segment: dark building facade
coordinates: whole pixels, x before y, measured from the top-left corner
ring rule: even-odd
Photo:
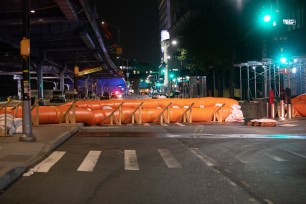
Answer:
[[[186,30],[187,26],[191,23],[200,15],[205,17],[205,12],[209,13],[209,10],[216,9],[216,19],[222,11],[232,13],[231,21],[238,31],[242,39],[238,39],[233,51],[232,61],[234,66],[236,64],[242,64],[247,65],[248,69],[254,66],[248,66],[247,62],[259,62],[259,68],[255,68],[252,78],[258,76],[259,81],[245,82],[241,85],[239,75],[239,71],[237,67],[231,70],[227,68],[206,72],[207,95],[214,96],[237,97],[241,96],[240,92],[244,92],[244,100],[246,97],[246,85],[252,86],[250,91],[253,99],[255,97],[267,97],[268,89],[275,88],[278,95],[282,89],[289,86],[292,90],[293,96],[306,92],[306,74],[305,70],[306,58],[306,30],[305,26],[306,20],[306,1],[302,0],[276,0],[268,1],[266,0],[245,2],[237,0],[227,1],[199,0],[160,0],[159,8],[160,24],[160,31],[165,30],[169,31],[171,39],[177,39],[181,40]],[[262,20],[262,10],[263,6],[273,14],[273,18],[270,25],[263,27],[257,24],[258,20]],[[280,64],[280,58],[286,57],[288,61],[285,65]],[[280,66],[287,67],[286,73],[279,72]],[[294,20],[295,25],[287,25],[286,20]],[[282,77],[283,84],[274,83]],[[268,85],[263,83],[270,76]],[[265,67],[268,59],[271,66]],[[273,68],[271,72],[276,74],[266,74]],[[245,78],[245,70],[242,74],[242,78]],[[209,28],[206,23],[202,26]],[[253,93],[256,91],[262,94]]]

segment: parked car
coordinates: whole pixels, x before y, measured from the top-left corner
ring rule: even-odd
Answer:
[[[53,103],[59,102],[60,103],[65,103],[66,101],[65,95],[63,91],[58,90],[54,90],[52,93],[52,95],[50,99],[50,102]]]

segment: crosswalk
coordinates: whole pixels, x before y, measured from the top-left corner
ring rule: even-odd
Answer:
[[[90,151],[77,170],[78,171],[89,171],[89,172],[93,171],[94,168],[98,160],[100,155],[101,155],[101,151]]]
[[[30,176],[35,173],[46,173],[50,171],[63,157],[67,155],[65,151],[54,151],[45,159],[27,172],[22,175],[25,176]],[[90,150],[76,170],[78,172],[93,172],[100,158],[104,156],[104,151]],[[139,171],[140,169],[139,163],[137,155],[140,153],[135,150],[131,149],[126,150],[122,151],[123,155],[124,165],[124,171]],[[173,153],[168,149],[156,149],[156,151],[160,156],[161,160],[167,168],[172,169],[178,169],[183,168],[183,166]],[[218,162],[208,155],[203,153],[200,149],[196,148],[188,148],[190,155],[194,157],[207,166],[212,168],[220,166]],[[277,162],[286,162],[289,160],[281,156],[269,153],[265,153],[264,156],[272,161]],[[306,155],[305,155],[291,151],[287,151],[287,152],[300,158],[301,159],[305,159]],[[108,151],[108,155],[111,152],[115,151]],[[238,157],[236,159],[240,161]]]

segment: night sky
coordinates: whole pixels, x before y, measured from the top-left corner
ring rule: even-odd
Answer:
[[[92,0],[93,4],[96,1],[96,8],[100,19],[108,22],[114,25],[119,26],[120,30],[120,40],[123,47],[123,52],[122,57],[130,60],[135,59],[138,61],[143,62],[155,67],[159,66],[160,60],[160,36],[158,28],[159,19],[158,16],[158,0],[115,0],[109,1]],[[111,28],[112,36],[110,40],[105,42],[107,44],[112,44],[117,42],[117,31],[114,27]]]

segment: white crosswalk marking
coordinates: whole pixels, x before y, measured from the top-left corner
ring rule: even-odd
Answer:
[[[51,168],[53,166],[64,156],[65,152],[61,151],[57,151],[53,152],[50,156],[40,163],[33,168],[34,172],[48,172]]]
[[[166,149],[158,149],[158,151],[160,154],[162,158],[168,167],[169,168],[182,168],[182,167],[179,163],[174,157],[170,151]]]
[[[125,170],[139,170],[138,162],[136,152],[135,150],[124,150],[124,158],[125,166]]]
[[[77,170],[77,171],[81,171],[92,172],[96,164],[101,153],[101,151],[90,151],[87,155],[83,162],[82,163]]]
[[[208,166],[217,166],[217,162],[205,155],[201,154],[197,152],[198,150],[198,148],[189,148],[190,151],[202,161]]]

